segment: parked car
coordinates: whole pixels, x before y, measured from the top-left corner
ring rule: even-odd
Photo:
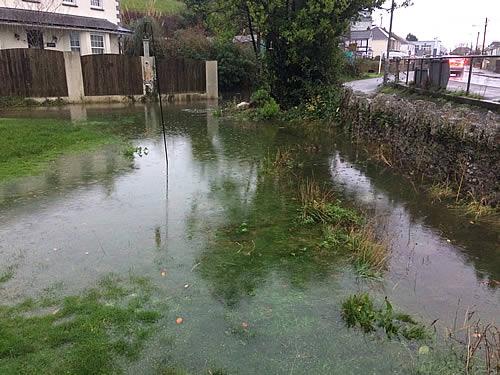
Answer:
[[[389,57],[390,59],[399,58],[405,58],[409,57],[408,54],[405,53],[400,51],[390,51],[389,53]]]

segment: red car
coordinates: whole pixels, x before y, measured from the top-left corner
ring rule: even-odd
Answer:
[[[454,75],[458,77],[460,77],[463,75],[466,62],[467,59],[462,57],[453,57],[455,58],[450,58],[449,61],[450,75]]]

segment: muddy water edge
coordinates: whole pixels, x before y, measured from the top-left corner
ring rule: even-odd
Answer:
[[[257,124],[214,118],[207,105],[170,105],[167,110],[169,161],[168,188],[165,182],[165,163],[157,109],[153,106],[71,107],[50,111],[23,112],[21,117],[76,118],[122,126],[123,133],[138,148],[132,164],[109,147],[60,157],[42,174],[0,184],[0,266],[13,272],[0,286],[1,306],[17,306],[28,298],[76,296],[93,288],[111,274],[119,278],[142,277],[153,285],[148,291],[159,316],[152,331],[142,343],[140,356],[129,357],[117,350],[115,364],[109,372],[121,370],[128,373],[206,373],[218,370],[228,373],[409,374],[419,366],[419,348],[425,345],[436,351],[439,343],[390,340],[380,333],[364,334],[361,330],[347,328],[341,316],[341,302],[354,293],[368,292],[381,304],[386,296],[397,311],[404,311],[431,328],[440,338],[469,312],[486,322],[497,322],[500,317],[500,259],[498,225],[490,222],[472,221],[461,212],[432,202],[407,180],[373,163],[362,144],[353,145],[344,135],[330,128],[290,127],[285,124]],[[360,278],[343,255],[317,253],[316,234],[297,225],[297,201],[263,172],[264,160],[284,149],[292,150],[299,165],[301,176],[329,185],[343,205],[364,212],[389,250],[386,269],[376,278]],[[12,369],[13,356],[0,356],[0,363]],[[129,293],[127,298],[136,298],[139,291]],[[20,117],[19,112],[0,115]]]

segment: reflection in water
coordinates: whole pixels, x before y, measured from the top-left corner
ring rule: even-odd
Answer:
[[[488,290],[476,277],[474,267],[468,267],[468,252],[466,248],[452,244],[448,238],[442,237],[440,231],[425,224],[423,218],[417,216],[405,207],[404,203],[393,199],[364,173],[353,164],[344,160],[337,151],[331,160],[332,178],[336,184],[340,185],[345,195],[355,202],[360,202],[375,216],[379,231],[383,233],[391,247],[390,271],[387,278],[391,287],[387,293],[395,294],[397,298],[405,300],[405,304],[421,305],[428,316],[446,316],[451,306],[442,303],[446,301],[451,304],[461,302],[463,306],[477,306],[477,311],[483,311],[495,317],[495,310],[490,310],[489,299],[495,300],[496,291]],[[480,270],[480,275],[489,270],[494,278],[500,270],[494,267]],[[489,256],[494,265],[498,258],[494,250]]]
[[[149,373],[159,361],[175,364],[197,373],[216,367],[239,373],[316,373],[320,374],[405,373],[410,362],[409,352],[398,343],[373,340],[345,327],[338,312],[341,301],[347,295],[364,288],[336,257],[316,257],[308,248],[310,242],[306,234],[289,219],[295,215],[295,205],[259,172],[261,160],[278,148],[308,144],[309,153],[302,156],[311,175],[331,181],[341,197],[363,208],[377,218],[378,230],[385,233],[392,250],[389,269],[374,293],[389,295],[396,305],[428,321],[438,318],[445,324],[454,315],[459,298],[463,307],[474,304],[486,319],[495,318],[500,305],[498,290],[481,284],[482,278],[498,279],[500,257],[495,249],[498,239],[492,229],[484,225],[467,226],[456,212],[428,204],[406,181],[366,162],[341,136],[323,136],[309,139],[291,130],[263,124],[244,124],[213,118],[203,106],[174,105],[165,107],[170,161],[168,196],[165,187],[164,155],[157,110],[154,106],[130,106],[113,108],[85,107],[71,110],[85,113],[87,120],[121,125],[121,131],[137,145],[150,151],[130,164],[112,149],[61,157],[48,172],[38,177],[23,179],[0,187],[0,263],[17,263],[16,277],[0,289],[0,299],[7,301],[38,294],[62,280],[64,293],[73,293],[87,287],[107,273],[125,274],[129,272],[151,277],[167,296],[166,319],[144,357],[130,368],[128,373]],[[174,329],[170,323],[176,315],[185,317],[185,325]],[[250,330],[241,330],[242,321],[249,323]],[[33,116],[48,115],[37,111]]]

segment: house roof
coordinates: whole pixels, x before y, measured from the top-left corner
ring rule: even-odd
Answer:
[[[491,43],[487,48],[488,49],[493,49],[500,48],[500,41],[495,41]]]
[[[5,24],[14,24],[36,26],[42,26],[55,28],[86,29],[104,31],[114,33],[130,33],[130,31],[105,19],[89,17],[71,15],[33,10],[6,8],[0,7],[0,23]]]
[[[389,35],[388,31],[383,28],[379,27],[375,27],[371,29],[371,30],[373,34],[373,39],[376,40],[387,40]],[[404,44],[410,44],[409,42],[394,33],[392,33],[391,38],[395,40],[397,40]]]
[[[361,30],[357,31],[357,30],[355,31],[351,31],[350,34],[350,40],[357,40],[366,39],[370,39],[372,33],[371,30]]]

